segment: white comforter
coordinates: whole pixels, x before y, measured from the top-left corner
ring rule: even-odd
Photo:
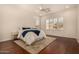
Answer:
[[[44,38],[46,38],[46,36],[43,30],[40,30],[39,36],[38,36],[33,32],[28,32],[25,36],[25,37],[22,36],[22,32],[25,30],[20,30],[17,38],[19,38],[24,41],[27,45],[30,45],[34,42],[40,40]],[[39,29],[38,28],[38,30],[39,30]]]

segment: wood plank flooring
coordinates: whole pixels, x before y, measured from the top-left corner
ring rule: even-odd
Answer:
[[[56,37],[56,40],[49,45],[41,51],[40,50],[39,54],[79,54],[79,45],[77,41],[75,40],[77,39],[72,38],[60,37],[56,36],[52,36],[52,37]],[[19,46],[12,41],[14,40],[10,40],[10,41],[1,42],[0,45],[0,54],[31,54],[27,51],[26,51]]]

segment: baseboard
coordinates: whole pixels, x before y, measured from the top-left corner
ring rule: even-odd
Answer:
[[[9,40],[13,40],[10,38],[6,38],[6,41],[5,39],[1,40],[0,41],[0,42],[4,42]]]
[[[79,39],[77,37],[77,41],[79,44]]]
[[[48,35],[46,36],[58,37],[70,38],[73,38],[71,37],[62,36],[52,35]],[[72,39],[77,39],[75,38],[74,38]]]

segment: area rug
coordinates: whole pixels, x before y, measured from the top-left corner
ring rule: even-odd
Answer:
[[[15,40],[14,42],[21,47],[30,53],[35,54],[37,54],[38,53],[46,47],[55,40],[56,40],[56,38],[50,37],[45,37],[47,38],[36,42],[33,44],[29,46],[26,45],[23,41],[19,40]]]

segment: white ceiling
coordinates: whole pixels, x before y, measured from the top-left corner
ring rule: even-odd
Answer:
[[[31,5],[29,6],[33,9],[31,10],[38,14],[42,13],[40,11],[40,6],[43,8],[49,8],[51,10],[50,13],[54,13],[68,8],[76,7],[78,5],[70,4],[37,4],[39,5],[35,4],[37,5]]]
[[[73,5],[69,4],[71,5],[66,4],[68,5],[64,4],[43,4],[45,5],[40,5],[38,6],[37,4],[37,8],[39,8],[41,6],[46,8],[50,8],[52,11],[53,12],[59,11],[60,10],[65,9],[66,6],[69,6],[71,9],[71,7],[75,7],[77,5]]]
[[[21,10],[26,11],[32,13],[30,12],[38,14],[40,13],[40,8],[39,10],[40,6],[43,8],[50,8],[50,9],[52,13],[63,10],[63,9],[67,9],[64,7],[68,6],[69,8],[74,7],[78,6],[77,5],[71,4],[10,4],[12,5],[8,4],[10,5],[6,4],[8,5],[0,5],[0,7],[10,8],[14,10],[19,10],[20,11]]]

